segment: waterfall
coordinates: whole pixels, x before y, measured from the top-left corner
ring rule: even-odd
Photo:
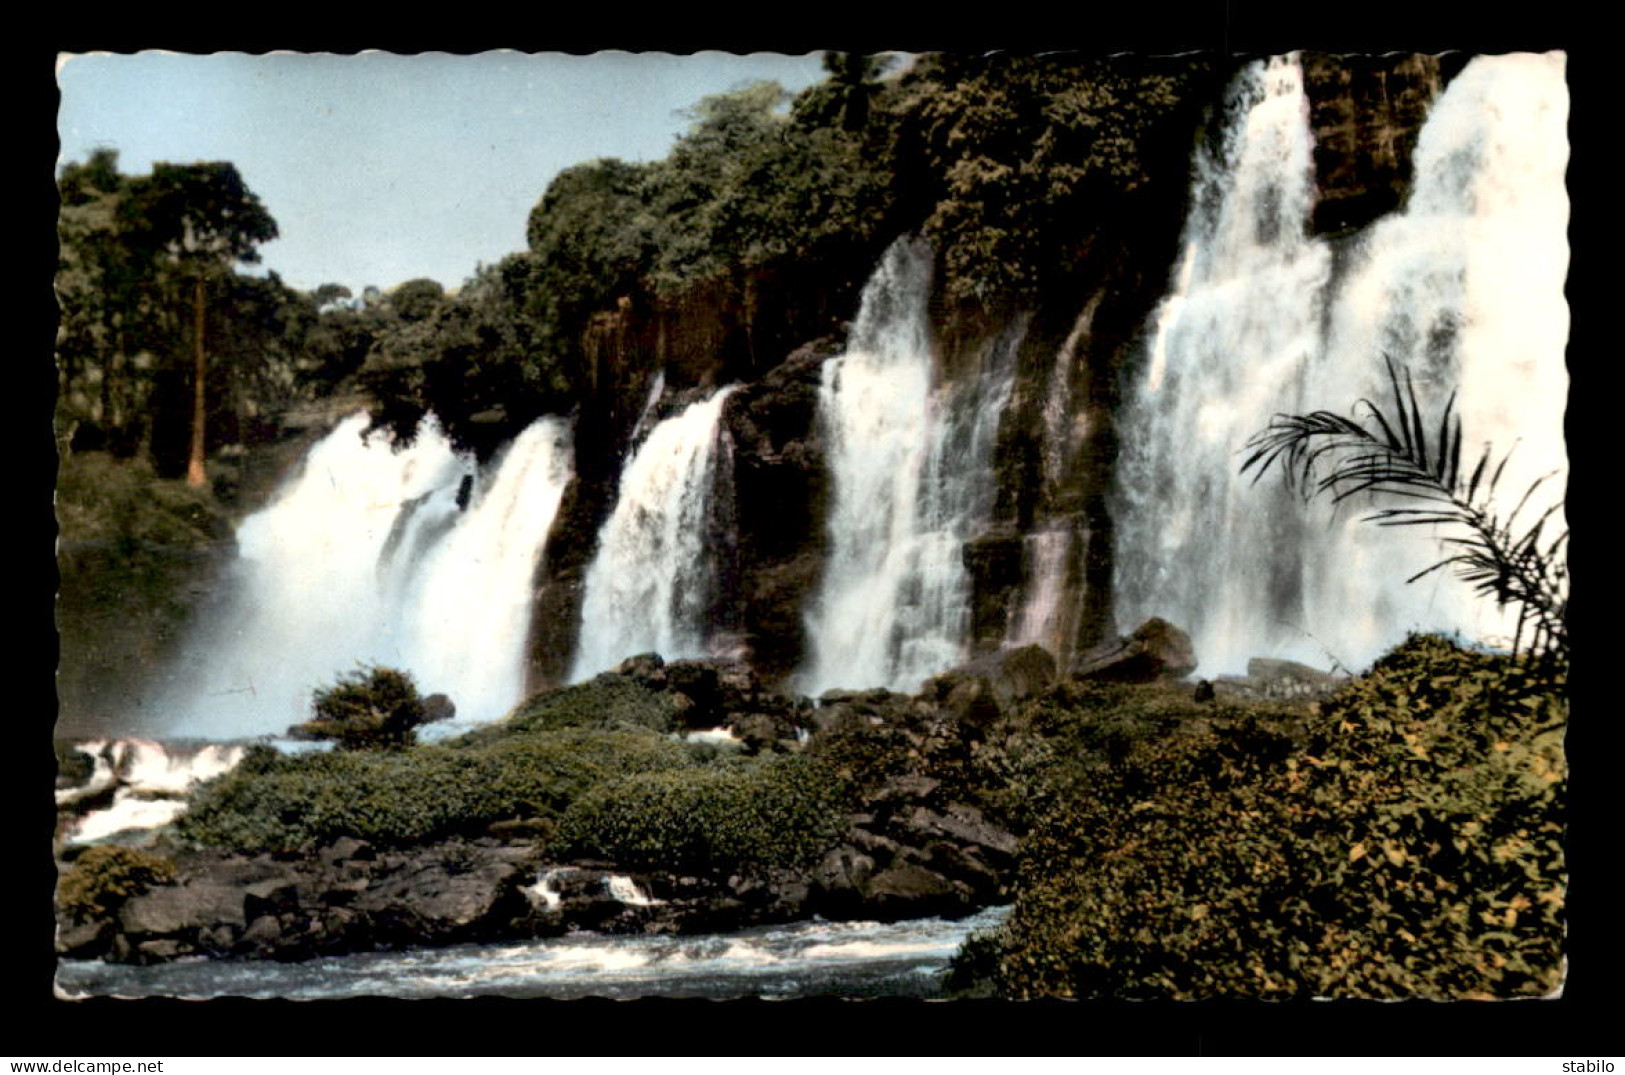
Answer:
[[[549,416],[532,424],[507,449],[492,471],[489,486],[477,489],[455,528],[426,555],[413,585],[404,592],[404,621],[409,630],[403,649],[405,664],[414,671],[424,689],[446,692],[458,707],[458,717],[483,722],[500,717],[523,697],[526,648],[534,574],[571,471],[570,425],[563,419]]]
[[[973,377],[938,384],[928,322],[931,253],[921,242],[905,239],[893,244],[865,288],[848,350],[824,364],[819,399],[820,420],[828,448],[834,488],[829,525],[830,552],[820,593],[807,616],[810,661],[799,682],[812,695],[831,688],[880,686],[913,691],[925,677],[961,662],[969,623],[970,580],[963,563],[963,544],[989,518],[993,488],[991,460],[998,423],[1011,394],[1018,330],[985,347]]]
[[[1175,286],[1155,316],[1145,370],[1125,409],[1117,497],[1117,617],[1124,628],[1157,614],[1190,630],[1203,673],[1241,671],[1250,655],[1270,655],[1358,668],[1414,629],[1455,630],[1494,640],[1502,633],[1492,607],[1444,571],[1408,587],[1404,580],[1442,556],[1437,535],[1360,524],[1372,502],[1306,506],[1273,474],[1258,484],[1237,474],[1246,440],[1276,413],[1324,409],[1347,413],[1358,399],[1387,397],[1384,353],[1413,372],[1425,412],[1437,416],[1449,391],[1459,385],[1467,466],[1488,439],[1502,452],[1518,440],[1525,473],[1562,469],[1563,346],[1568,322],[1562,296],[1567,203],[1563,187],[1566,103],[1561,56],[1475,58],[1434,105],[1413,158],[1416,178],[1408,206],[1358,235],[1334,268],[1331,244],[1306,236],[1312,189],[1307,105],[1297,64],[1291,56],[1254,64],[1236,78],[1222,145],[1198,154],[1190,218]]]
[[[555,417],[538,421],[483,475],[470,459],[454,451],[432,416],[423,421],[411,446],[398,449],[380,434],[364,437],[367,415],[349,417],[309,452],[301,470],[268,506],[239,525],[228,607],[201,630],[167,692],[168,735],[228,738],[273,734],[308,718],[312,692],[363,664],[384,663],[412,672],[421,691],[448,693],[464,720],[493,720],[519,700],[531,574],[570,471],[565,424]]]
[[[724,403],[733,390],[731,386],[655,425],[625,467],[614,511],[601,532],[598,550],[586,574],[580,637],[570,679],[576,682],[608,669],[630,655],[655,651],[668,660],[706,656],[716,579],[708,538],[720,419]]]

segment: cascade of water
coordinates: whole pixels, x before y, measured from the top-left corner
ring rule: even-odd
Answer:
[[[913,691],[922,679],[961,660],[969,618],[969,579],[963,564],[962,544],[991,513],[991,456],[999,419],[1010,396],[1019,331],[1008,334],[980,357],[977,377],[937,386],[926,309],[930,291],[930,252],[921,242],[904,239],[893,245],[865,288],[848,350],[823,367],[819,407],[835,483],[829,526],[831,549],[820,594],[807,616],[810,662],[801,677],[801,689],[814,694],[838,686],[878,686]]]
[[[189,651],[197,671],[181,677],[171,690],[169,734],[224,738],[279,732],[308,716],[311,693],[357,663],[393,660],[392,634],[396,618],[377,580],[378,566],[403,505],[417,501],[419,515],[435,491],[455,488],[472,467],[455,453],[435,422],[425,421],[411,447],[397,452],[381,434],[363,438],[368,416],[359,413],[347,419],[310,451],[300,472],[265,509],[245,519],[237,531],[237,557],[229,583],[235,600],[223,624],[210,624],[200,644]]]
[[[568,476],[569,457],[560,420],[543,418],[520,438],[482,489],[472,460],[456,453],[432,417],[424,419],[411,446],[397,451],[381,434],[363,438],[368,418],[360,413],[344,421],[310,451],[302,470],[266,508],[243,521],[237,532],[238,555],[229,584],[235,595],[222,620],[208,624],[168,692],[169,734],[223,739],[277,733],[308,716],[312,692],[362,664],[387,664],[411,671],[424,691],[448,693],[466,720],[491,720],[518,701],[531,572]]]
[[[1477,57],[1456,78],[1430,111],[1414,152],[1415,185],[1406,210],[1379,221],[1361,240],[1331,311],[1326,370],[1360,368],[1362,357],[1385,353],[1412,372],[1425,411],[1438,415],[1453,389],[1463,425],[1463,466],[1470,469],[1488,444],[1495,460],[1511,452],[1496,498],[1502,511],[1514,505],[1537,477],[1552,475],[1518,516],[1528,522],[1562,498],[1567,465],[1562,426],[1568,386],[1564,357],[1569,318],[1563,290],[1567,266],[1567,95],[1562,54]],[[1451,627],[1475,639],[1510,641],[1515,618],[1443,572],[1431,586],[1390,587],[1368,602],[1379,608],[1381,622]],[[1407,578],[1449,552],[1416,532],[1369,535],[1357,548],[1347,528],[1342,553],[1349,570],[1310,592],[1310,614],[1323,620],[1362,596],[1347,584],[1358,576]],[[1354,387],[1322,379],[1316,396],[1332,402]],[[1386,637],[1370,631],[1370,650],[1393,641],[1391,627]],[[1372,377],[1365,394],[1387,393]],[[1559,510],[1547,533],[1562,529]]]
[[[1063,658],[1069,656],[1067,641],[1075,627],[1076,602],[1069,600],[1066,585],[1074,542],[1074,535],[1069,521],[1064,520],[1024,537],[1024,560],[1029,564],[1023,601],[1014,618],[1006,640],[1008,646],[1042,645],[1053,655]]]
[[[1157,614],[1190,629],[1204,673],[1241,671],[1248,656],[1265,654],[1360,667],[1413,629],[1484,630],[1483,605],[1444,572],[1408,588],[1403,581],[1441,554],[1415,531],[1392,531],[1354,523],[1371,504],[1305,506],[1273,476],[1257,485],[1237,474],[1246,441],[1277,413],[1348,409],[1357,399],[1386,397],[1384,353],[1416,374],[1425,412],[1437,414],[1449,389],[1460,384],[1467,440],[1531,435],[1542,442],[1537,467],[1561,468],[1562,352],[1567,320],[1562,298],[1566,204],[1563,188],[1565,94],[1560,57],[1499,57],[1475,59],[1433,107],[1414,156],[1416,179],[1410,205],[1360,236],[1335,280],[1328,245],[1305,236],[1312,188],[1307,110],[1297,64],[1290,58],[1254,64],[1235,81],[1224,145],[1198,155],[1192,213],[1176,286],[1157,314],[1146,370],[1125,411],[1117,499],[1117,615],[1124,626]],[[1532,398],[1536,406],[1499,410],[1493,401]]]
[[[570,428],[566,420],[550,416],[533,423],[508,447],[485,488],[477,488],[454,529],[427,554],[403,597],[406,629],[403,645],[404,661],[426,688],[447,693],[456,703],[459,718],[483,722],[501,717],[523,695],[525,653],[534,574],[572,468]]]
[[[603,671],[631,655],[653,651],[670,660],[706,656],[715,578],[707,537],[721,412],[732,386],[656,425],[627,464],[621,480],[616,506],[600,536],[599,547],[586,576],[580,637],[570,679],[576,682]]]

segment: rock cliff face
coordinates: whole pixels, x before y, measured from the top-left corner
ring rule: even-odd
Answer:
[[[530,652],[532,689],[558,684],[568,670],[580,616],[582,580],[645,408],[664,415],[684,393],[742,384],[725,408],[713,521],[721,554],[716,633],[774,684],[784,684],[806,653],[804,609],[820,578],[828,543],[824,522],[831,481],[817,412],[821,362],[838,352],[871,259],[783,269],[661,300],[626,301],[594,317],[581,342],[592,389],[577,414],[577,480],[565,497],[538,578]],[[963,561],[972,581],[967,655],[1041,643],[1065,665],[1118,632],[1112,620],[1112,518],[1108,507],[1117,456],[1117,416],[1122,388],[1144,357],[1146,325],[1167,289],[1190,193],[1183,172],[1171,173],[1105,213],[1085,246],[1069,253],[1069,271],[1028,309],[950,309],[937,297],[932,304],[942,377],[965,377],[994,337],[1018,331],[1015,381],[997,433],[992,519],[963,546]],[[1462,63],[1459,58],[1406,55],[1346,57],[1310,52],[1302,60],[1311,103],[1318,195],[1313,228],[1324,234],[1346,234],[1403,205],[1411,183],[1410,155],[1429,106]],[[663,379],[659,402],[649,398],[657,374]]]
[[[1466,57],[1455,54],[1440,57],[1418,54],[1354,56],[1307,53],[1302,57],[1306,90],[1311,102],[1310,120],[1316,144],[1315,161],[1319,199],[1312,223],[1317,234],[1340,235],[1361,227],[1402,206],[1410,193],[1412,177],[1411,154],[1427,111],[1447,83],[1464,65]]]

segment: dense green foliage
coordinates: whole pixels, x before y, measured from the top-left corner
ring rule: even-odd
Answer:
[[[258,260],[257,246],[276,237],[277,225],[231,163],[155,164],[149,176],[127,176],[118,172],[116,152],[99,150],[86,163],[69,163],[60,175],[60,254],[56,287],[62,313],[57,352],[59,370],[58,431],[66,444],[108,448],[129,456],[144,446],[162,474],[174,475],[184,466],[193,414],[190,407],[197,349],[221,345],[218,361],[211,363],[206,387],[212,402],[208,432],[215,441],[236,439],[242,419],[254,417],[246,399],[273,406],[285,401],[276,391],[290,362],[288,344],[299,345],[286,308],[298,304],[276,280],[252,282],[234,273],[233,266]],[[205,338],[199,341],[196,302],[202,299]],[[246,369],[234,361],[246,352],[253,356]]]
[[[922,232],[941,257],[945,293],[951,300],[983,303],[1028,299],[1059,282],[1102,232],[1136,216],[1139,195],[1158,177],[1182,187],[1191,138],[1190,92],[1207,74],[1202,62],[1171,63],[1125,57],[1090,59],[1063,52],[1036,56],[935,54],[924,58],[899,89],[896,104],[900,174],[921,184],[910,196],[923,206]]]
[[[114,845],[100,845],[85,850],[62,877],[58,886],[57,905],[61,913],[75,921],[93,921],[107,918],[130,898],[146,891],[150,886],[169,883],[175,879],[175,867],[172,861],[146,851]]]
[[[288,756],[258,747],[231,773],[199,790],[175,830],[182,840],[243,851],[308,851],[346,835],[360,837],[384,846],[405,846],[454,835],[477,835],[498,821],[560,822],[571,836],[565,843],[583,853],[642,861],[648,848],[621,828],[627,815],[644,816],[649,825],[677,825],[659,809],[690,810],[681,853],[697,861],[783,863],[826,841],[839,818],[832,805],[840,783],[821,768],[735,762],[708,764],[713,758],[666,734],[673,718],[671,696],[608,673],[584,684],[536,695],[507,719],[442,744],[385,751],[346,751]],[[347,679],[338,710],[370,712],[373,695],[364,676]]]
[[[628,677],[604,672],[591,681],[537,694],[519,705],[502,724],[475,730],[465,737],[468,742],[481,742],[499,739],[515,734],[552,731],[569,728],[636,729],[664,732],[672,730],[676,707],[671,694],[653,690]]]
[[[596,317],[665,315],[698,301],[755,340],[758,318],[794,321],[770,362],[844,315],[882,248],[900,233],[921,232],[938,248],[946,297],[984,305],[1027,300],[1044,286],[1061,286],[1104,229],[1133,218],[1166,161],[1166,189],[1180,196],[1204,64],[1074,56],[923,56],[906,66],[897,58],[829,53],[826,80],[792,97],[774,83],[758,84],[696,102],[689,129],[660,161],[585,161],[556,175],[529,214],[526,249],[482,269],[456,289],[425,278],[359,295],[333,283],[306,293],[232,271],[277,232],[275,222],[230,164],[157,165],[150,176],[123,176],[111,150],[63,167],[59,428],[65,444],[151,454],[161,473],[177,474],[186,452],[193,327],[189,288],[205,284],[210,447],[254,440],[266,422],[291,405],[350,385],[370,396],[378,423],[409,439],[421,415],[433,410],[454,442],[487,454],[542,413],[569,413],[596,389],[584,341]],[[839,297],[835,308],[800,293],[811,287]]]
[[[1417,636],[1303,720],[1181,703],[1163,710],[1169,726],[1152,736],[1130,693],[1105,708],[1066,705],[1037,718],[1052,739],[1053,753],[1031,776],[1029,796],[1042,806],[1022,849],[1016,908],[1004,928],[966,948],[961,978],[985,977],[1003,994],[1134,997],[1460,997],[1544,995],[1560,984],[1565,876],[1562,846],[1563,733],[1567,713],[1563,680],[1517,659],[1466,652],[1440,639]]]
[[[447,836],[479,834],[492,822],[514,819],[550,820],[586,790],[613,778],[646,771],[690,766],[695,763],[682,745],[650,732],[565,730],[529,736],[516,736],[476,746],[437,745],[390,752],[337,752],[284,757],[259,747],[229,775],[201,789],[175,829],[183,840],[244,851],[308,851],[343,836],[355,836],[387,846],[403,846]]]
[[[80,660],[62,662],[57,687],[64,706],[81,713],[104,714],[117,711],[126,701],[127,674],[143,674],[181,633],[197,594],[206,586],[213,550],[228,539],[229,525],[222,507],[210,490],[189,488],[180,480],[160,478],[144,457],[120,459],[106,452],[82,452],[63,456],[57,475],[56,510],[59,529],[58,560],[61,578],[56,620],[67,653],[72,646]]]
[[[604,858],[626,866],[702,872],[724,872],[745,866],[790,867],[807,865],[836,843],[846,827],[842,783],[829,768],[805,757],[793,756],[766,761],[713,766],[697,770],[644,773],[594,790],[577,801],[561,819],[554,847],[560,854]]]
[[[427,710],[410,674],[389,667],[373,666],[340,675],[334,685],[316,690],[312,700],[313,719],[293,729],[302,737],[319,740],[332,740],[344,749],[361,750],[399,749],[415,741],[415,728],[426,720]]]

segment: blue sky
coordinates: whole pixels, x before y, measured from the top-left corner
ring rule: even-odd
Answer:
[[[420,275],[455,288],[481,264],[524,248],[526,218],[553,175],[571,164],[606,156],[632,160],[660,159],[689,122],[682,113],[703,97],[767,78],[797,91],[822,77],[818,56],[647,53],[422,55],[193,55],[147,52],[130,55],[88,54],[59,58],[61,161],[82,160],[98,145],[116,148],[124,173],[146,173],[154,162],[232,161],[278,222],[281,237],[261,248],[264,265],[295,287],[309,289],[325,282],[388,288]]]

